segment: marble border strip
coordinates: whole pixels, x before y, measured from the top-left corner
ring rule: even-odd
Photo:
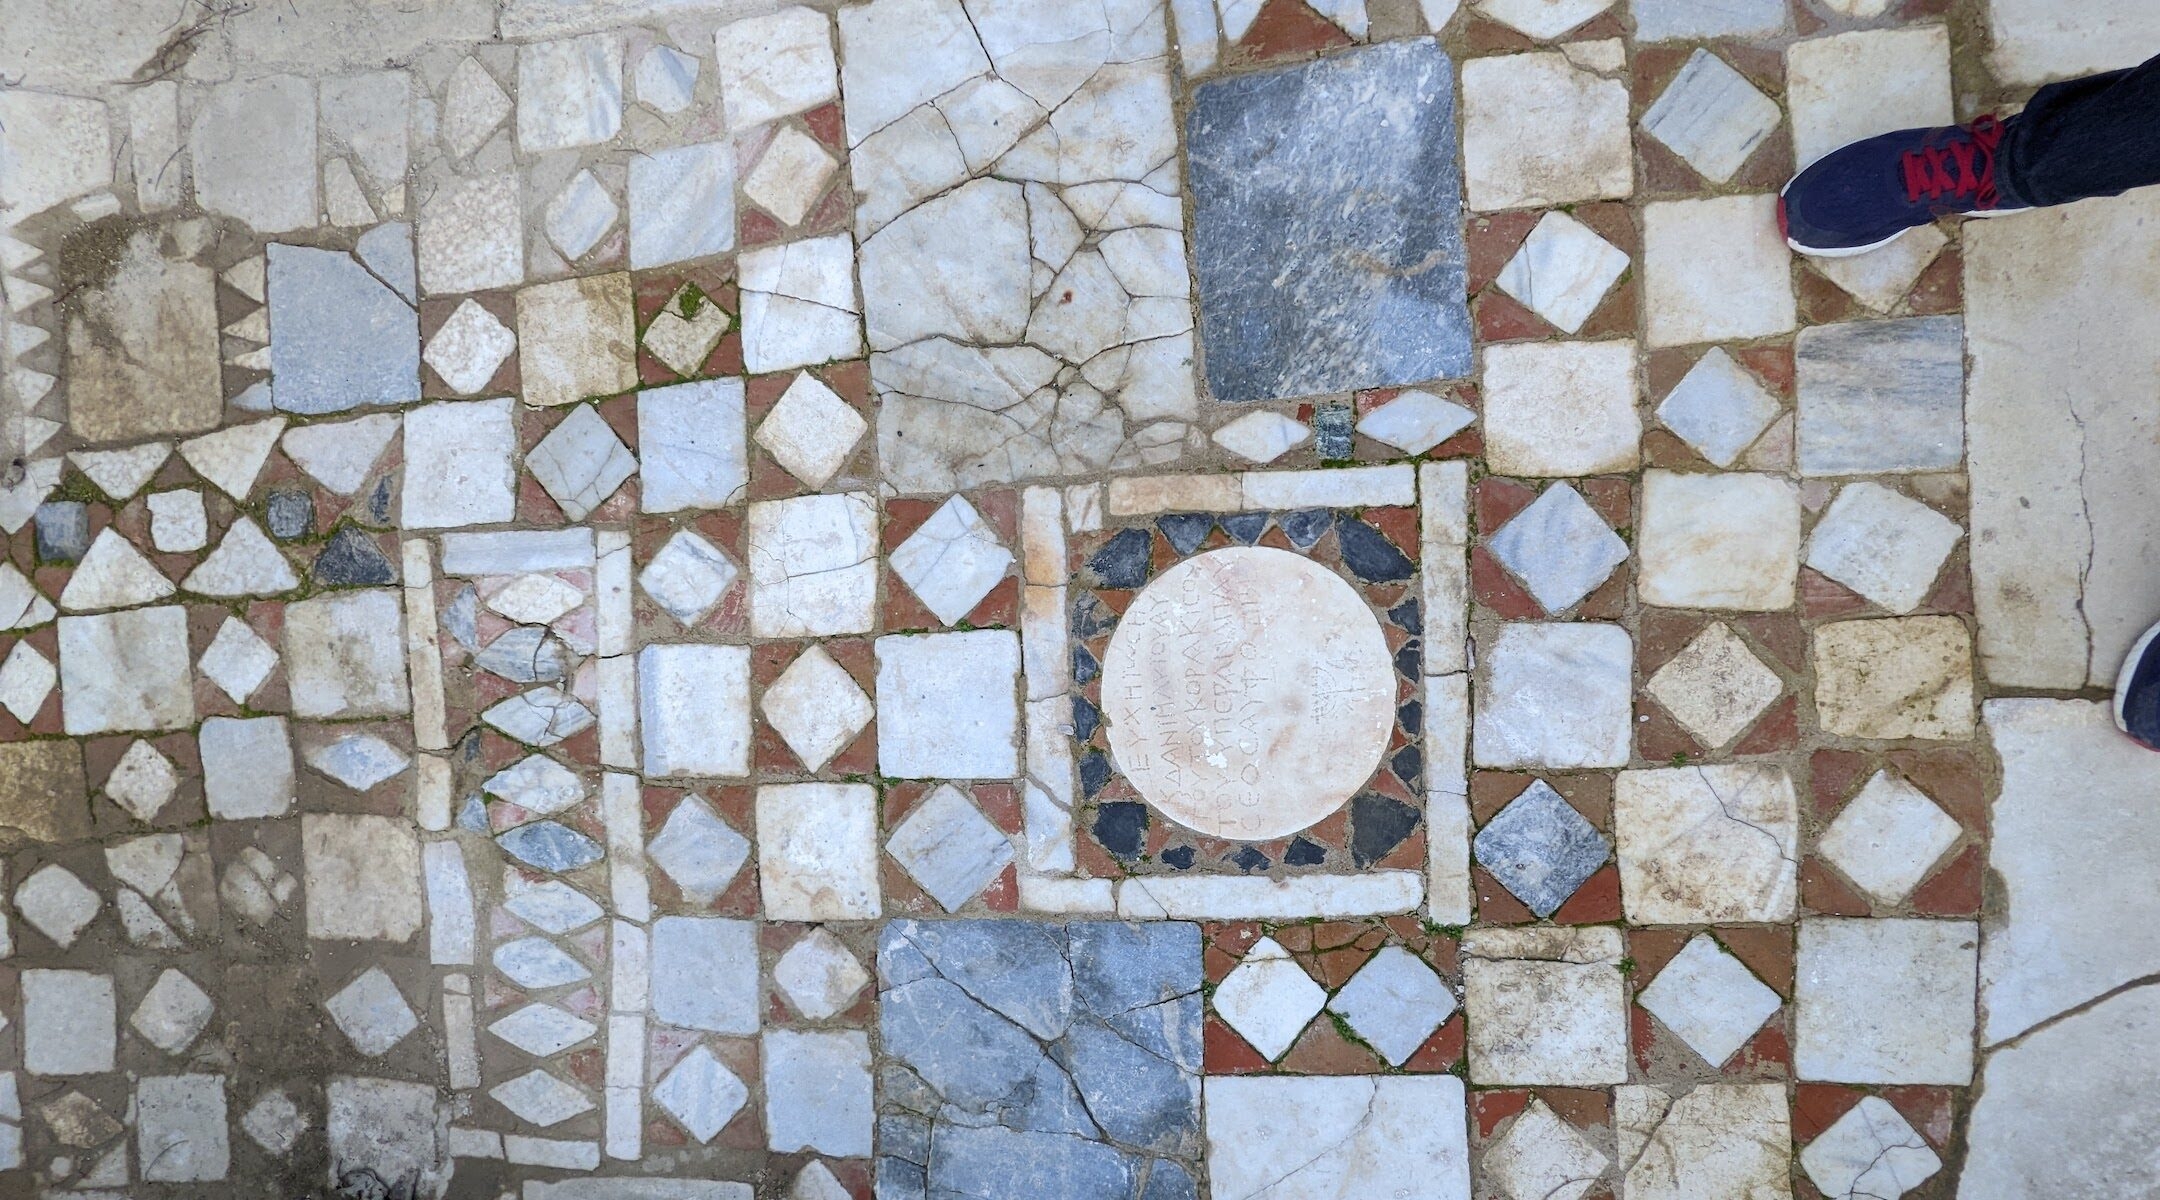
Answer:
[[[1430,920],[1443,925],[1467,925],[1471,919],[1470,822],[1466,760],[1470,710],[1468,675],[1468,465],[1462,460],[1422,464],[1418,469],[1424,682],[1424,749],[1428,859],[1427,903]]]

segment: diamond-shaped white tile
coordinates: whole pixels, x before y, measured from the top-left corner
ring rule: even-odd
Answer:
[[[773,969],[774,984],[804,1017],[813,1020],[826,1020],[848,1009],[871,977],[854,954],[824,928],[814,928],[780,956]]]
[[[694,1047],[652,1089],[652,1099],[701,1143],[709,1143],[741,1109],[748,1098],[748,1091],[742,1080],[703,1046]]]
[[[1882,313],[1888,313],[1904,298],[1950,239],[1934,224],[1912,228],[1887,245],[1867,253],[1845,257],[1810,259],[1812,267],[1864,304]]]
[[[311,749],[304,754],[305,761],[315,770],[353,790],[364,792],[406,770],[411,760],[407,753],[374,734],[355,733]]]
[[[1800,1165],[1827,1200],[1897,1200],[1941,1170],[1942,1162],[1934,1150],[1894,1106],[1879,1096],[1866,1096],[1799,1154]]]
[[[1211,435],[1213,441],[1232,453],[1255,463],[1269,463],[1312,437],[1309,427],[1281,413],[1263,410],[1249,413],[1223,425]]]
[[[811,771],[819,770],[865,728],[875,713],[869,696],[822,646],[812,643],[766,690],[759,704],[767,720]]]
[[[919,885],[949,912],[957,910],[987,887],[1014,858],[1010,840],[958,789],[949,784],[939,784],[897,828],[887,843],[887,850]]]
[[[1712,183],[1726,183],[1779,124],[1782,115],[1776,103],[1756,89],[1744,76],[1709,51],[1698,48],[1641,120],[1644,131],[1685,160]]]
[[[1454,995],[1429,965],[1400,946],[1387,946],[1376,953],[1328,1003],[1327,1008],[1341,1015],[1354,1031],[1394,1066],[1400,1066],[1458,1007]]]
[[[700,905],[709,904],[730,886],[749,857],[750,843],[707,805],[703,798],[693,793],[679,803],[646,849],[647,858],[670,877],[687,898]]]
[[[176,969],[167,969],[156,980],[130,1016],[130,1025],[150,1043],[168,1054],[180,1054],[191,1044],[206,1026],[214,1008],[211,998],[191,979]]]
[[[529,881],[516,871],[506,871],[504,908],[517,917],[551,934],[562,935],[584,927],[601,917],[604,912],[598,904],[576,889],[558,880]]]
[[[276,651],[247,625],[235,617],[227,617],[198,662],[198,668],[236,704],[244,703],[267,678],[278,662]]]
[[[590,978],[591,970],[545,937],[528,936],[499,944],[492,952],[491,959],[504,976],[521,988],[536,990],[558,987]]]
[[[1568,214],[1554,210],[1541,219],[1495,280],[1499,287],[1565,333],[1577,332],[1597,308],[1615,281],[1627,270],[1630,260],[1626,253]]]
[[[1783,691],[1783,681],[1725,624],[1713,622],[1649,678],[1647,690],[1677,721],[1711,748],[1720,748],[1747,728]]]
[[[1476,415],[1467,407],[1424,390],[1410,389],[1369,412],[1357,422],[1356,431],[1410,454],[1420,454],[1451,437],[1474,421]]]
[[[461,304],[428,341],[423,359],[452,390],[470,395],[483,389],[516,347],[515,335],[495,316],[475,301],[468,299]]]
[[[526,467],[572,521],[580,521],[608,500],[637,469],[636,458],[591,405],[579,405],[526,456]]]
[[[1697,934],[1638,995],[1638,1002],[1713,1066],[1720,1066],[1738,1050],[1782,1004],[1780,997],[1707,934]]]
[[[1892,905],[1902,902],[1924,878],[1960,834],[1961,826],[1923,793],[1903,779],[1886,771],[1878,772],[1838,814],[1818,842],[1818,851],[1879,904]]]
[[[1729,468],[1781,412],[1779,402],[1721,348],[1713,348],[1689,371],[1655,410],[1659,420],[1715,465]]]
[[[1211,1001],[1222,1019],[1270,1062],[1281,1057],[1327,1001],[1327,995],[1279,943],[1264,935],[1218,986]]]
[[[490,1089],[489,1094],[520,1119],[541,1127],[551,1127],[594,1108],[595,1104],[587,1094],[544,1070],[536,1068]]]
[[[587,787],[577,774],[553,759],[541,754],[534,754],[522,759],[487,779],[482,785],[483,792],[542,815],[553,815],[581,801],[587,795]]]
[[[619,214],[619,207],[589,170],[582,170],[549,201],[544,214],[545,226],[549,240],[566,260],[573,262],[582,257],[613,227]]]
[[[808,214],[839,165],[836,159],[811,137],[792,126],[783,126],[744,182],[744,195],[788,226],[799,225]]]
[[[939,620],[949,625],[963,618],[1004,577],[1014,555],[998,540],[995,531],[963,497],[954,495],[890,554],[891,566]]]
[[[739,569],[720,549],[687,528],[672,535],[639,575],[639,584],[654,601],[686,627],[696,624],[720,601],[739,576]]]
[[[535,1057],[548,1057],[590,1038],[598,1031],[596,1025],[549,1005],[533,1002],[488,1025],[489,1033]]]
[[[146,741],[137,740],[123,754],[104,784],[105,794],[139,820],[148,821],[170,800],[177,788],[178,776],[171,762]]]
[[[754,432],[754,438],[780,465],[811,488],[822,488],[845,463],[868,429],[868,421],[821,381],[806,372],[799,373]]]
[[[1482,1162],[1484,1173],[1508,1200],[1578,1200],[1594,1185],[1610,1163],[1608,1156],[1547,1106],[1542,1099],[1533,1097],[1497,1142],[1487,1150]]]
[[[0,665],[0,704],[19,721],[27,724],[35,717],[56,684],[58,676],[55,666],[26,640],[17,642]]]
[[[577,588],[549,574],[529,573],[516,578],[486,598],[486,606],[510,620],[522,624],[546,625],[568,613],[583,601],[583,595]]]
[[[1926,504],[1877,483],[1862,481],[1843,486],[1810,533],[1805,564],[1893,613],[1910,613],[1924,602],[1942,566],[1964,533],[1957,523]]]
[[[272,1091],[261,1096],[241,1118],[241,1129],[258,1145],[273,1156],[282,1157],[288,1153],[309,1127],[309,1122],[296,1104],[283,1091]]]
[[[684,376],[695,374],[730,326],[730,318],[727,312],[708,299],[697,301],[695,310],[684,316],[684,307],[692,301],[689,287],[685,284],[654,318],[643,337],[644,348],[676,374]]]
[[[14,901],[23,919],[63,949],[70,947],[97,915],[103,905],[100,896],[73,873],[57,864],[48,863],[25,878],[15,892]]]
[[[361,1054],[377,1058],[392,1049],[418,1028],[417,1017],[394,982],[380,968],[370,967],[325,1002],[324,1006],[335,1023]]]
[[[1629,548],[1569,483],[1553,484],[1505,524],[1487,543],[1492,555],[1514,574],[1548,612],[1557,613],[1571,607],[1601,585],[1629,555]]]

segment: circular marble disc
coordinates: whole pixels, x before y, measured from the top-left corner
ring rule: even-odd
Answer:
[[[1267,841],[1306,828],[1340,808],[1370,777],[1387,745],[1394,718],[1396,687],[1385,637],[1370,608],[1344,579],[1302,556],[1273,548],[1237,547],[1206,552],[1169,568],[1141,591],[1115,629],[1106,655],[1101,696],[1110,749],[1119,768],[1150,804],[1172,819],[1197,831],[1234,840]]]

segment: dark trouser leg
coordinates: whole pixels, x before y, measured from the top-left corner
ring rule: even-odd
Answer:
[[[2115,195],[2132,188],[2160,183],[2160,56],[2135,67],[2041,87],[2021,113],[2007,121],[1997,163],[1998,180],[2007,198],[2038,206],[2061,204],[2089,197]]]

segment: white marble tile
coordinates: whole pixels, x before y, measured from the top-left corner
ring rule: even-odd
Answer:
[[[1779,233],[1775,215],[1776,197],[1769,195],[1736,195],[1702,199],[1652,202],[1642,209],[1645,328],[1649,345],[1658,347],[1750,339],[1788,332],[1797,326],[1797,310],[1790,278],[1790,253]]]
[[[1852,31],[1795,42],[1786,49],[1787,103],[1791,109],[1796,161],[1803,168],[1845,143],[1900,129],[1950,125],[1954,120],[1950,67],[1950,37],[1944,24],[1927,24],[1898,29]]]
[[[642,739],[644,771],[651,776],[742,776],[749,770],[751,733],[749,652],[747,647],[692,644],[660,644],[647,646],[638,653],[639,728]]]
[[[1208,1174],[1218,1195],[1303,1200],[1356,1195],[1399,1195],[1400,1200],[1467,1200],[1471,1196],[1467,1141],[1466,1101],[1462,1081],[1446,1074],[1412,1076],[1233,1076],[1208,1078],[1204,1090]]]
[[[1722,764],[1625,771],[1617,779],[1614,798],[1614,825],[1623,904],[1629,920],[1640,924],[1697,924],[1790,921],[1798,892],[1799,807],[1792,782],[1781,767],[1755,764]]]
[[[822,1031],[772,1030],[765,1034],[761,1045],[765,1088],[765,1121],[769,1148],[777,1152],[811,1150],[837,1157],[867,1156],[872,1149],[873,1089],[868,1035],[854,1030]]]
[[[839,88],[828,17],[805,7],[790,7],[765,15],[740,20],[721,26],[715,35],[715,57],[726,69],[721,74],[721,91],[729,128],[746,129],[781,116],[804,111],[839,97]]]
[[[763,912],[773,919],[811,921],[874,919],[882,914],[878,861],[876,796],[868,786],[856,784],[808,783],[761,786],[755,802]]]
[[[1576,68],[1563,54],[1554,51],[1472,59],[1462,65],[1464,171],[1468,205],[1478,212],[1627,197],[1635,190],[1626,85]]]
[[[1017,773],[1019,639],[1009,631],[979,630],[926,635],[882,637],[876,642],[879,764],[882,773],[901,778],[1007,779]]]
[[[660,1021],[680,1027],[733,1035],[755,1034],[759,1026],[757,926],[754,922],[722,918],[669,916],[657,919],[652,926],[651,959],[652,1014]]]
[[[442,528],[509,521],[515,516],[515,400],[496,400],[434,403],[411,409],[405,415],[403,443],[406,462],[401,497],[401,524],[408,529]]]
[[[1975,922],[1907,919],[1813,918],[1799,924],[1794,1030],[1795,1070],[1800,1079],[1867,1084],[1929,1084],[1964,1086],[1970,1082],[1974,1065],[1975,989],[1979,935]]]
[[[1487,459],[1494,473],[1527,476],[1577,476],[1628,470],[1637,464],[1641,426],[1636,404],[1636,348],[1632,340],[1504,344],[1488,347],[1485,356],[1484,424]]]
[[[1640,573],[1638,585],[1643,602],[1666,607],[1775,611],[1794,604],[1800,544],[1800,502],[1797,488],[1786,480],[1765,474],[1692,474],[1656,470],[1644,472],[1641,525],[1637,539]]]
[[[740,380],[720,378],[645,390],[638,395],[638,451],[641,464],[641,510],[649,513],[723,507],[739,499],[748,479],[747,450],[743,413],[744,391]]]
[[[1741,168],[1783,119],[1779,107],[1728,64],[1706,49],[1698,48],[1642,118],[1643,131],[1676,153],[1712,183],[1725,183]]]
[[[611,33],[526,44],[519,51],[516,125],[520,149],[529,153],[551,151],[607,142],[619,131],[622,116],[623,48],[621,36]]]
[[[1541,219],[1494,281],[1500,288],[1565,333],[1574,334],[1594,312],[1616,280],[1626,271],[1631,261],[1624,252],[1566,213],[1554,210]]]
[[[877,512],[872,498],[860,493],[806,496],[750,504],[747,525],[751,627],[756,635],[766,637],[822,636],[869,631],[874,623],[877,585]]]
[[[1632,728],[1632,642],[1625,630],[1612,624],[1504,624],[1488,642],[1481,641],[1473,741],[1475,762],[1485,767],[1614,767],[1629,760]]]

